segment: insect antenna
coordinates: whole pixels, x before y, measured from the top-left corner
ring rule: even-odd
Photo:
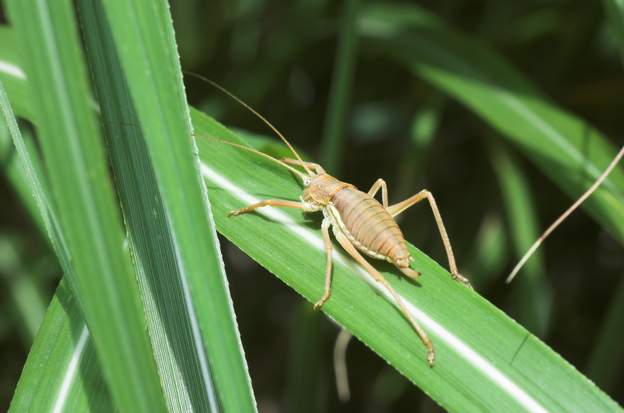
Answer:
[[[237,102],[255,115],[273,131],[287,146],[301,164],[310,177],[312,174],[311,170],[308,168],[294,148],[284,136],[264,117],[254,109],[232,93],[217,83],[203,76],[193,72],[187,71],[183,71],[183,73],[192,76],[209,84],[228,96]]]
[[[281,161],[269,155],[252,148],[232,142],[220,139],[205,135],[200,135],[206,137],[206,138],[219,143],[237,148],[257,155],[263,157],[276,163],[288,169],[295,174],[301,178],[303,182],[308,178],[305,174]]]
[[[549,235],[571,214],[598,188],[624,155],[624,145],[605,170],[593,184],[564,212],[551,224],[529,249],[514,268],[506,280],[506,283],[510,283],[514,278],[523,266]]]

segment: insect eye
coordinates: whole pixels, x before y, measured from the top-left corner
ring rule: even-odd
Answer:
[[[311,179],[309,178],[304,178],[303,182],[304,186],[309,186],[311,182]]]

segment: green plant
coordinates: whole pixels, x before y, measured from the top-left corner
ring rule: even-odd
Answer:
[[[80,0],[49,5],[34,1],[6,0],[11,26],[0,29],[0,77],[9,98],[1,91],[2,122],[0,151],[12,159],[6,176],[57,256],[64,278],[51,301],[12,400],[11,410],[176,411],[252,411],[256,409],[216,237],[215,230],[312,303],[322,292],[324,259],[318,223],[296,212],[272,210],[228,220],[227,212],[262,197],[298,198],[301,190],[289,173],[260,158],[214,142],[211,137],[245,142],[248,133],[232,132],[221,123],[187,105],[169,13],[165,2]],[[435,125],[425,131],[415,131],[411,149],[427,147],[428,159],[405,154],[402,171],[427,170],[425,163],[441,154],[438,144],[449,104],[438,96],[442,91],[478,114],[485,121],[476,128],[483,134],[503,193],[516,255],[534,235],[535,212],[527,212],[520,203],[538,204],[527,199],[532,180],[523,175],[524,164],[508,156],[513,147],[573,198],[609,161],[615,149],[600,133],[547,98],[509,63],[481,42],[468,39],[432,13],[417,7],[386,4],[357,7],[350,1],[343,29],[344,39],[359,37],[359,58],[347,41],[328,116],[326,148],[358,143],[336,143],[337,131],[366,126],[349,117],[348,94],[355,102],[362,94],[351,74],[359,59],[368,59],[374,75],[380,54],[410,82],[422,77],[435,91],[426,93],[424,109],[409,110],[409,119],[431,119]],[[439,360],[434,370],[426,366],[419,340],[385,294],[343,254],[335,261],[332,298],[323,310],[448,411],[621,411],[621,407],[545,344],[475,292],[453,283],[444,267],[410,245],[423,278],[417,285],[399,277],[391,267],[374,263],[404,297],[435,343]],[[264,63],[243,77],[233,63],[228,73],[240,80],[241,97],[252,100],[268,94],[288,58],[324,40],[324,31],[309,22],[324,12],[324,6],[301,1],[290,11],[293,20],[279,29]],[[511,310],[537,334],[548,335],[551,316],[544,265],[538,262],[523,275],[531,277]],[[624,232],[624,173],[618,169],[586,207],[592,217],[621,243]],[[496,272],[510,256],[500,244],[503,228],[498,213],[474,252],[475,267]],[[477,228],[474,210],[465,210],[462,201],[442,193],[442,209],[453,235],[460,219]],[[254,25],[242,25],[233,36],[232,57],[242,63],[252,50],[246,40]],[[255,136],[250,142],[269,152],[283,151],[269,138]],[[301,39],[279,35],[290,23],[301,31]],[[35,134],[14,119],[10,108],[35,126]],[[293,75],[293,88],[304,96],[306,80]],[[322,333],[302,328],[298,335],[314,334],[314,341],[323,344]],[[461,165],[448,162],[453,179],[461,179]],[[327,156],[347,173],[336,148]],[[242,21],[257,11],[231,10]],[[616,332],[619,319],[611,317],[605,328]],[[211,96],[211,114],[225,111]],[[411,386],[399,386],[395,399],[410,392]],[[418,178],[411,176],[402,183],[407,192]],[[475,285],[493,284],[475,272]],[[399,102],[379,114],[402,111]],[[603,335],[601,349],[618,335]],[[533,296],[544,301],[533,314]],[[307,379],[327,383],[331,374]],[[264,295],[257,299],[264,308],[272,305]],[[232,17],[225,13],[214,18],[225,23]],[[471,158],[473,168],[490,164]],[[401,92],[416,90],[401,84]]]

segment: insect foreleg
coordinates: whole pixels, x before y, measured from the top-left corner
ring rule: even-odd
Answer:
[[[374,280],[382,285],[391,295],[394,299],[403,315],[408,321],[416,332],[427,349],[427,360],[430,366],[433,366],[435,358],[435,352],[432,344],[426,333],[414,319],[407,309],[403,300],[387,281],[357,250],[342,232],[334,226],[334,233],[341,246],[372,276]]]
[[[388,207],[388,194],[387,185],[385,181],[380,178],[375,181],[375,182],[370,189],[368,193],[370,196],[375,197],[376,193],[379,191],[380,187],[382,191],[382,203],[383,207],[387,209]]]
[[[324,291],[323,295],[319,301],[314,304],[314,309],[316,310],[320,309],[325,302],[329,299],[331,292],[331,283],[332,261],[332,252],[333,246],[329,235],[330,219],[324,218],[322,222],[322,228],[321,226],[325,246],[326,256],[326,261],[325,284]]]
[[[449,238],[447,233],[440,213],[432,193],[427,190],[423,190],[409,198],[396,204],[392,205],[387,208],[388,212],[394,217],[410,207],[427,198],[432,211],[446,252],[452,277],[456,280],[468,286],[470,286],[468,279],[461,275],[458,270]]]
[[[236,216],[241,214],[253,212],[255,210],[262,207],[269,206],[283,207],[301,209],[305,211],[312,211],[309,207],[302,203],[301,202],[284,200],[274,199],[264,200],[259,202],[239,209],[233,210],[229,212],[228,216]]]

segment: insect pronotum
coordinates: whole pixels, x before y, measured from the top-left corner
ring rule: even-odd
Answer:
[[[304,212],[322,212],[323,218],[321,228],[326,254],[325,285],[323,294],[313,306],[319,310],[331,295],[332,254],[333,246],[330,236],[330,230],[343,249],[380,284],[390,293],[403,315],[418,335],[427,350],[426,358],[430,366],[434,366],[435,352],[432,342],[407,309],[402,298],[387,281],[366,259],[362,254],[374,258],[388,261],[409,278],[416,279],[421,274],[409,266],[412,259],[403,235],[394,218],[412,206],[425,200],[429,203],[445,249],[452,278],[470,287],[469,281],[458,271],[450,241],[434,197],[428,190],[422,190],[409,198],[389,206],[387,185],[383,179],[377,179],[368,192],[359,191],[354,185],[341,181],[327,173],[318,163],[304,162],[289,142],[272,124],[256,111],[224,88],[212,81],[196,74],[191,74],[202,79],[229,96],[254,114],[276,133],[294,155],[295,159],[286,158],[279,160],[251,148],[227,141],[217,140],[221,143],[239,148],[269,159],[287,168],[301,179],[304,189],[299,201],[276,199],[269,199],[231,211],[228,216],[234,217],[267,206],[299,209]],[[375,196],[381,190],[382,202],[376,201]],[[302,167],[305,173],[295,168]]]

